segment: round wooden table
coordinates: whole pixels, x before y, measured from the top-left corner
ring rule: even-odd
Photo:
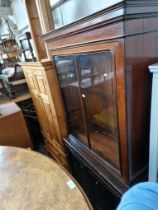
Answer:
[[[0,209],[7,210],[73,210],[88,210],[92,208],[88,200],[82,190],[70,175],[54,161],[39,153],[19,148],[3,146],[0,146]]]

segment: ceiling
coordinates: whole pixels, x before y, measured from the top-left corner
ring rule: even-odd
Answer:
[[[12,14],[12,12],[10,6],[11,0],[0,0],[0,18],[3,17],[7,17],[7,16]]]
[[[0,7],[9,7],[10,5],[11,0],[0,0]]]

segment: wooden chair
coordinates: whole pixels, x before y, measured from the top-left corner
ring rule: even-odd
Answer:
[[[20,65],[16,64],[15,67],[11,67],[5,68],[1,71],[1,74],[4,75],[8,78],[8,81],[10,86],[10,90],[8,93],[8,90],[6,88],[2,79],[0,81],[0,91],[7,96],[11,97],[14,96],[14,97],[16,96],[16,92],[18,92],[20,90],[26,89],[27,87],[27,86],[23,71]]]

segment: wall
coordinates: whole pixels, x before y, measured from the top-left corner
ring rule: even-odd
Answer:
[[[123,0],[68,0],[64,2],[59,6],[52,10],[52,14],[54,22],[55,28],[56,29],[80,19],[91,14],[103,9],[117,3],[121,2]],[[54,0],[50,0],[51,5],[53,1]]]
[[[5,18],[7,17],[9,24],[14,34],[14,35],[19,36],[17,35],[23,34],[27,31],[30,31],[30,29],[28,25],[28,17],[27,17],[25,8],[23,0],[12,0],[11,3],[10,8],[11,14],[10,16],[8,12],[8,14]],[[5,34],[8,34],[7,26],[6,24],[2,24],[2,21],[0,21],[0,33],[0,38],[9,38],[7,37],[1,36],[1,35]],[[31,43],[33,47],[34,50],[34,46],[31,39]],[[28,54],[29,54],[29,51],[25,53]],[[17,37],[17,41],[18,43],[18,39]],[[35,57],[36,55],[34,51]],[[1,17],[1,13],[0,15]],[[22,58],[23,60],[23,57]]]
[[[24,5],[23,0],[13,0],[11,3],[11,7],[13,15],[15,18],[17,26],[17,31],[18,29],[19,33],[23,33],[24,31],[28,31],[28,21]]]
[[[1,23],[0,26],[0,35],[7,34],[8,34],[7,28],[5,27],[6,26]]]
[[[23,0],[12,0],[9,9],[10,7],[10,12],[8,12],[8,16],[6,16],[12,29],[14,33],[18,35],[24,33],[26,31],[30,31],[28,27],[28,21],[25,9],[23,2]],[[0,34],[6,34],[8,33],[7,26],[4,24],[0,23]]]

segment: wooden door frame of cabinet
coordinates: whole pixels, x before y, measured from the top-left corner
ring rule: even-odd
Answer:
[[[121,173],[120,175],[124,175],[123,176],[126,183],[128,179],[128,161],[127,148],[128,146],[126,141],[127,135],[126,120],[126,116],[125,95],[125,90],[124,92],[125,87],[124,70],[123,65],[124,67],[124,60],[120,58],[122,57],[119,55],[123,55],[122,58],[124,57],[124,43],[122,39],[119,39],[112,42],[102,43],[103,42],[98,43],[88,44],[84,46],[77,46],[73,48],[67,49],[68,48],[62,49],[63,48],[50,52],[50,55],[53,56],[60,55],[58,56],[65,55],[76,54],[81,53],[85,53],[100,52],[104,51],[109,50],[112,52],[113,56],[112,56],[115,61],[116,64],[114,68],[115,68],[115,72],[114,71],[116,83],[116,96],[118,103],[116,104],[117,110],[118,119],[119,135],[119,153],[120,157]],[[118,71],[116,71],[117,68]]]

